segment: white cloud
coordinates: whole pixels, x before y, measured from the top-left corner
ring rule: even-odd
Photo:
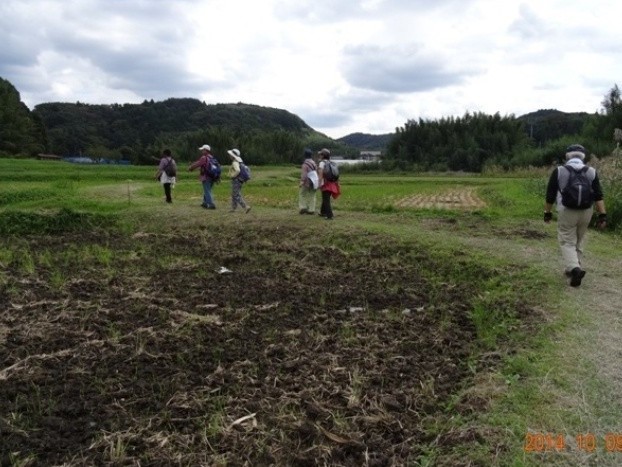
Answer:
[[[466,0],[339,0],[181,0],[3,0],[0,4],[0,76],[11,81],[31,108],[38,103],[55,101],[99,103],[121,103],[173,97],[194,97],[210,103],[243,102],[286,109],[300,116],[314,128],[336,138],[352,132],[387,133],[411,119],[434,118],[478,111],[519,115],[545,107],[567,111],[597,111],[603,97],[621,75],[618,25],[622,4],[606,1]]]

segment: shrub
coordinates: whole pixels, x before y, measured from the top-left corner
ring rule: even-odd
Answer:
[[[605,158],[601,160],[593,160],[592,165],[597,168],[603,189],[608,216],[608,226],[613,230],[620,230],[622,226],[622,158],[620,154],[614,152],[614,156]]]

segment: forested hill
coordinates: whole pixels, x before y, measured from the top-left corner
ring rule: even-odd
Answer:
[[[524,122],[525,131],[536,144],[542,144],[548,141],[555,140],[567,135],[576,135],[580,134],[586,122],[590,118],[590,114],[583,112],[568,113],[553,109],[542,109],[518,117],[518,120]]]
[[[33,113],[41,118],[46,128],[49,146],[53,152],[64,154],[74,153],[85,147],[99,147],[117,149],[123,146],[134,145],[145,146],[151,144],[160,136],[195,132],[213,128],[224,128],[233,132],[268,132],[281,130],[303,136],[316,132],[296,115],[284,110],[240,103],[236,104],[218,104],[208,105],[196,99],[188,98],[172,98],[161,102],[145,101],[141,104],[128,104],[94,105],[78,103],[48,103],[37,105]]]

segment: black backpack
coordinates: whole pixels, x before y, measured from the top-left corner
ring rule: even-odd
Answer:
[[[171,158],[170,158],[167,164],[164,168],[163,170],[169,178],[170,177],[176,177],[176,166],[175,161]]]
[[[339,177],[339,170],[337,164],[334,162],[329,160],[325,162],[323,170],[323,176],[326,180],[330,182],[334,182],[338,181]]]
[[[594,194],[592,188],[592,181],[587,173],[589,169],[588,165],[578,170],[569,165],[565,165],[568,175],[568,180],[565,186],[560,190],[562,199],[563,206],[570,209],[588,209],[594,204]]]

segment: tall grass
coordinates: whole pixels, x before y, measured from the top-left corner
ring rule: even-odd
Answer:
[[[600,160],[595,160],[591,163],[597,168],[603,189],[608,216],[608,224],[610,229],[619,232],[622,228],[622,154],[617,152],[611,157]]]

